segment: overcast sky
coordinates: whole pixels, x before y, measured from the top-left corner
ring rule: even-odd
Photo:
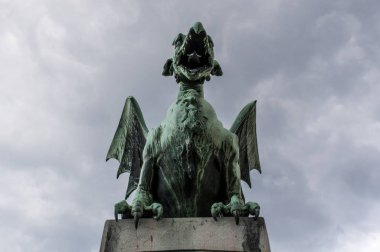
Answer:
[[[126,96],[133,95],[138,100],[149,128],[157,126],[164,117],[168,107],[175,99],[178,87],[173,77],[161,77],[162,65],[173,54],[172,39],[180,32],[186,32],[195,21],[201,21],[215,42],[215,54],[225,74],[205,84],[205,98],[212,104],[225,127],[229,128],[240,109],[250,101],[257,99],[258,142],[263,173],[251,172],[253,191],[244,186],[247,200],[259,202],[267,224],[272,251],[291,252],[335,252],[380,251],[380,1],[351,0],[225,1],[191,1],[53,0],[0,0],[0,252],[36,252],[98,251],[105,219],[113,219],[113,204],[123,199],[128,179],[127,173],[116,180],[117,161],[105,162],[105,156],[119,120]]]

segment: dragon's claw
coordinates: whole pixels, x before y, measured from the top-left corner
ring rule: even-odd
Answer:
[[[132,204],[132,207],[131,212],[134,219],[134,225],[137,230],[140,218],[144,216],[144,214],[151,212],[149,213],[152,213],[147,215],[149,216],[153,215],[153,219],[158,220],[162,217],[163,213],[163,206],[159,203],[152,203],[152,204],[148,206],[144,205],[141,201],[137,200]]]
[[[217,217],[222,217],[223,215],[223,211],[225,207],[225,205],[224,204],[219,202],[220,203],[214,203],[211,208],[211,214],[215,221],[217,221]]]
[[[237,226],[239,223],[239,211],[237,210],[238,211],[233,211],[232,214],[234,215],[236,224]]]
[[[240,216],[247,216],[252,215],[255,221],[258,217],[260,212],[260,207],[257,203],[253,202],[246,202],[248,203],[244,204],[241,202],[234,199],[232,199],[230,203],[226,205],[222,203],[214,203],[211,208],[211,214],[215,221],[217,221],[217,217],[222,217],[223,215],[227,215],[235,217],[235,221],[237,225],[239,224],[239,220]]]
[[[137,229],[139,221],[139,220],[143,214],[144,208],[144,206],[142,202],[138,200],[137,199],[134,203],[133,201],[131,212],[134,219],[134,224],[136,229]]]
[[[239,223],[239,216],[240,216],[243,209],[243,205],[238,201],[232,201],[231,199],[231,203],[229,205],[229,210],[230,212],[235,218],[236,225],[240,224]]]
[[[238,225],[239,223],[239,217],[241,214],[242,206],[232,203],[225,205],[223,203],[219,202],[220,203],[214,203],[211,208],[211,214],[215,221],[217,221],[217,217],[221,217],[225,215],[231,215],[235,217],[236,224]]]
[[[128,216],[130,214],[131,208],[126,201],[126,199],[115,204],[114,209],[114,216],[116,221],[118,221],[118,215],[120,214],[124,216],[126,215]]]
[[[247,208],[248,212],[248,214],[253,215],[254,219],[257,220],[258,216],[259,218],[260,210],[260,205],[259,207],[258,203],[254,202],[248,202],[245,204],[245,208]]]
[[[155,220],[159,220],[162,217],[163,213],[163,208],[161,204],[157,203],[154,203],[151,205],[153,217]]]
[[[139,212],[135,212],[133,213],[134,221],[135,229],[139,228],[138,227],[139,220],[142,215],[143,214]]]

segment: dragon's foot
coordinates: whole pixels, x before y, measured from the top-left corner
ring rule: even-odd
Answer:
[[[217,221],[217,217],[222,217],[224,215],[228,215],[230,211],[229,212],[228,205],[224,205],[224,204],[220,202],[218,203],[214,203],[211,208],[211,214],[215,221]]]
[[[139,220],[143,215],[147,214],[149,216],[153,216],[154,220],[158,220],[162,217],[163,213],[163,208],[161,204],[159,203],[153,203],[150,205],[144,205],[141,200],[137,200],[133,202],[132,206],[131,213],[134,219],[135,224],[135,228],[137,229],[139,221]]]
[[[220,202],[218,203],[214,203],[211,208],[211,214],[213,218],[217,221],[217,217],[228,216],[234,216],[237,226],[239,223],[239,217],[242,216],[247,216],[252,215],[256,221],[257,217],[258,218],[260,211],[260,206],[256,203],[252,202],[248,202],[245,204],[240,200],[236,199],[233,197],[230,202],[229,204],[225,205],[224,204]]]
[[[247,202],[244,207],[248,213],[248,215],[252,215],[256,221],[259,216],[260,212],[260,207],[258,203],[254,202]]]
[[[137,229],[139,220],[143,215],[152,216],[155,220],[159,220],[162,217],[163,213],[163,208],[161,204],[157,203],[152,203],[151,205],[145,206],[141,201],[137,200],[131,204],[133,205],[131,206],[129,205],[126,200],[124,200],[115,204],[114,211],[115,220],[118,221],[118,215],[120,214],[122,215],[122,219],[130,218],[134,218],[135,222],[135,226]]]
[[[244,203],[240,198],[236,196],[232,196],[229,204],[225,205],[224,204],[220,202],[218,203],[214,203],[211,208],[211,214],[216,221],[217,217],[228,216],[234,216],[237,225],[239,222],[239,216],[243,215],[244,213]]]
[[[131,208],[127,202],[125,201],[127,200],[123,200],[123,201],[116,203],[114,207],[114,216],[116,221],[118,221],[118,215],[121,214],[123,219],[130,217],[131,217]]]

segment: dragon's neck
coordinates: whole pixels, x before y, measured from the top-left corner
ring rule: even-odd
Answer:
[[[178,100],[186,94],[190,92],[195,96],[198,98],[204,98],[203,85],[204,84],[190,84],[181,82],[179,83],[180,89],[177,98]]]

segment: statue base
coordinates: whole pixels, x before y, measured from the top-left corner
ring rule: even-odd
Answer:
[[[152,251],[239,251],[270,252],[269,241],[264,219],[259,217],[256,221],[252,218],[246,217],[241,217],[237,226],[234,218],[230,217],[219,218],[217,222],[210,218],[166,218],[156,221],[150,218],[146,218],[140,219],[138,229],[135,229],[133,219],[118,220],[119,222],[112,220],[106,220],[101,243],[100,252]]]

